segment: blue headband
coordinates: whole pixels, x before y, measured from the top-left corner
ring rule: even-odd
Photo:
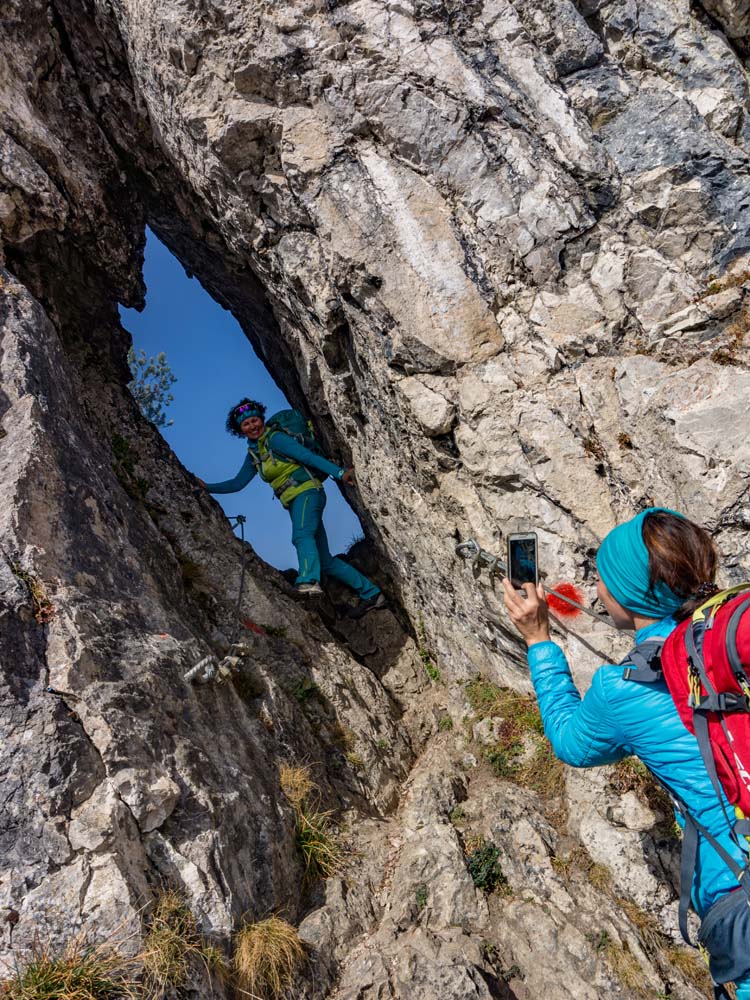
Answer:
[[[646,617],[660,619],[674,612],[685,602],[686,598],[678,596],[662,581],[657,581],[652,590],[650,586],[648,550],[643,540],[642,533],[643,522],[646,516],[655,512],[665,512],[681,518],[681,514],[667,508],[653,507],[645,510],[629,521],[616,527],[604,538],[596,557],[597,568],[601,579],[612,596],[626,609]]]
[[[243,404],[235,409],[233,413],[233,417],[236,423],[239,425],[246,419],[253,417],[258,417],[262,418],[262,413],[256,408],[248,404]]]

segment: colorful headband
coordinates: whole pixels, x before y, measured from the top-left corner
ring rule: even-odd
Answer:
[[[253,416],[262,417],[262,413],[257,408],[251,404],[242,404],[233,411],[234,418],[239,422],[240,414],[243,420]]]

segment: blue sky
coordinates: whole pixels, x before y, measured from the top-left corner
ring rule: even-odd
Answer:
[[[231,313],[212,300],[197,280],[188,278],[182,266],[149,230],[143,270],[148,292],[144,312],[120,308],[123,325],[132,334],[135,351],[143,349],[150,357],[164,351],[177,381],[171,389],[175,398],[167,413],[174,425],[162,429],[163,436],[185,466],[205,481],[216,482],[233,477],[244,461],[246,445],[227,434],[223,426],[230,406],[246,395],[266,403],[269,415],[289,405],[248,342]],[[246,536],[262,559],[281,569],[297,565],[296,554],[291,542],[291,521],[268,485],[256,478],[244,491],[215,497],[228,515],[246,514]],[[332,553],[342,552],[361,531],[359,520],[330,480],[325,484],[328,502],[324,519]]]

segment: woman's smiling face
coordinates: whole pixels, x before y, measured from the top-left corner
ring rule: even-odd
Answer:
[[[240,433],[251,441],[257,441],[262,434],[264,429],[264,420],[258,416],[250,416],[241,421],[240,428]]]

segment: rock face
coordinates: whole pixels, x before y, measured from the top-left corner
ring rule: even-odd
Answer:
[[[224,945],[242,918],[284,909],[313,949],[316,974],[300,987],[309,997],[369,998],[643,996],[602,944],[601,931],[635,962],[648,989],[697,996],[641,948],[620,898],[664,919],[672,898],[641,802],[607,800],[591,774],[568,777],[568,821],[559,829],[544,818],[543,802],[467,769],[460,722],[467,709],[461,683],[478,673],[517,688],[528,687],[519,650],[488,581],[477,581],[454,550],[468,536],[499,552],[508,530],[534,528],[548,575],[590,587],[597,541],[617,522],[651,501],[683,509],[716,533],[728,581],[748,576],[748,351],[750,183],[746,5],[738,0],[537,0],[310,0],[271,4],[163,0],[9,1],[0,28],[0,321],[0,656],[3,674],[2,905],[7,908],[5,952],[24,948],[40,930],[58,942],[80,927],[139,935],[141,907],[165,880],[186,894],[205,932]],[[219,511],[139,414],[125,389],[127,340],[116,304],[142,305],[141,260],[146,222],[237,318],[291,400],[313,414],[329,452],[358,469],[358,506],[389,588],[404,612],[352,629],[293,603],[283,579],[252,556],[242,613],[271,630],[242,632],[252,647],[237,687],[187,688],[183,671],[231,639],[241,551]],[[313,760],[325,804],[337,810],[369,852],[357,876],[327,882],[324,899],[301,895],[293,813],[278,787],[279,762]],[[465,797],[476,824],[504,850],[513,901],[486,900],[466,878],[460,837],[446,817]],[[587,883],[575,902],[552,865],[561,837],[594,837],[615,877],[616,896]],[[579,628],[565,638],[581,683],[612,649],[605,636]],[[434,686],[422,667],[431,653],[445,683]],[[435,736],[442,718],[453,719],[454,733]]]

